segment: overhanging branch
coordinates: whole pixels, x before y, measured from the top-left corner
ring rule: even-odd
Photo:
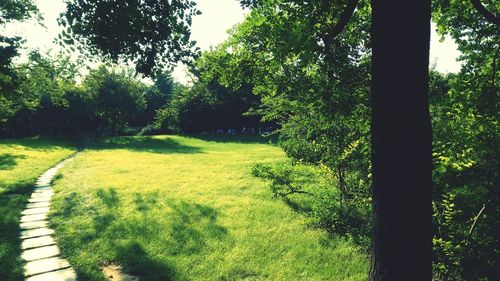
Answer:
[[[471,2],[475,8],[485,19],[494,24],[498,26],[500,26],[500,18],[494,14],[489,12],[486,8],[481,2],[480,0],[471,0]]]
[[[349,0],[349,1],[345,9],[340,16],[338,23],[330,30],[329,34],[330,40],[332,39],[342,32],[352,16],[357,5],[359,1],[360,0]]]

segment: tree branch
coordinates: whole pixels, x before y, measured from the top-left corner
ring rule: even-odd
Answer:
[[[332,39],[341,33],[349,21],[352,16],[357,5],[359,1],[360,0],[349,0],[349,1],[345,9],[340,16],[338,23],[330,30],[329,34],[330,40]]]
[[[483,4],[482,4],[480,0],[471,0],[472,5],[474,6],[477,11],[478,12],[488,21],[498,26],[500,26],[500,18],[494,14],[489,12]]]
[[[468,235],[470,236],[472,233],[477,221],[481,215],[485,208],[485,204],[483,204],[483,206],[479,212],[476,216],[476,217],[472,219],[473,221],[473,223],[469,231]]]

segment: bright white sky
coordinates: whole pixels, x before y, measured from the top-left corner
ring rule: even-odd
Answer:
[[[224,41],[227,37],[226,31],[236,24],[244,20],[245,12],[239,5],[239,2],[235,0],[195,0],[203,14],[193,19],[192,30],[192,39],[197,41],[198,46],[203,50],[208,50],[211,46],[215,46]],[[33,49],[38,49],[42,52],[50,51],[53,53],[60,51],[60,47],[52,42],[60,31],[57,21],[59,14],[65,9],[65,5],[62,0],[35,0],[36,3],[44,19],[45,28],[34,21],[22,23],[14,23],[7,25],[5,31],[6,35],[19,35],[26,39],[24,46],[26,50]],[[454,43],[450,38],[446,38],[444,42],[439,42],[439,37],[432,27],[430,55],[431,57],[431,63],[435,62],[437,70],[444,72],[458,72],[460,68],[460,63],[456,61],[460,53]],[[184,66],[178,66],[174,71],[173,75],[177,81],[186,84],[189,80]]]

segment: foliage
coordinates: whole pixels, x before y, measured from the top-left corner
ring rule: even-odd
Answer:
[[[240,68],[230,70],[228,64],[233,58],[232,54],[226,52],[223,45],[216,49],[205,53],[196,61],[194,72],[198,74],[198,78],[191,87],[175,93],[169,105],[159,113],[157,121],[165,131],[177,131],[189,133],[200,132],[207,132],[219,130],[233,130],[237,132],[256,132],[261,125],[257,116],[250,114],[260,103],[260,99],[254,95],[250,84],[241,84],[236,88],[229,86],[226,79],[227,71],[232,71],[232,76],[243,75]]]
[[[193,16],[199,14],[194,1],[181,1],[177,0],[169,1],[154,0],[144,1],[137,0],[131,1],[125,0],[117,1],[95,0],[91,1],[77,0],[66,0],[67,8],[59,20],[59,24],[65,29],[60,36],[60,44],[71,45],[76,45],[80,51],[103,58],[108,58],[115,62],[121,59],[135,63],[137,72],[147,75],[152,75],[154,70],[161,69],[173,63],[180,61],[188,62],[191,56],[196,53],[194,42],[190,41],[190,27]]]
[[[274,166],[259,164],[257,164],[252,167],[252,175],[263,179],[271,181],[270,188],[273,193],[276,197],[279,196],[286,198],[290,195],[295,194],[303,194],[314,195],[304,190],[302,186],[297,184],[296,185],[293,171],[285,166]]]
[[[134,113],[137,108],[144,108],[145,104],[144,95],[144,87],[137,81],[125,73],[118,73],[114,71],[109,71],[106,67],[102,66],[96,70],[90,72],[83,82],[83,86],[94,103],[96,117],[102,122],[104,126],[109,126],[112,135],[115,135],[119,130],[124,128],[127,122]]]
[[[168,72],[158,74],[154,80],[154,84],[149,86],[131,76],[126,70],[105,66],[92,70],[78,84],[77,63],[60,54],[56,56],[42,55],[37,52],[32,52],[27,63],[18,66],[15,73],[19,80],[16,90],[19,94],[14,113],[0,127],[0,135],[7,136],[32,136],[38,134],[47,135],[84,136],[106,134],[136,134],[141,128],[153,123],[156,116],[156,111],[167,106],[174,92],[182,86],[172,81]]]
[[[38,10],[36,6],[32,0],[3,0],[0,4],[0,26],[8,22],[15,21],[22,21],[38,15]]]
[[[18,55],[17,50],[19,44],[20,38],[9,38],[0,35],[0,124],[6,121],[6,119],[14,114],[17,109],[17,98],[18,96],[17,87],[19,83],[19,79],[13,68],[12,61],[14,57]]]
[[[433,17],[441,34],[449,34],[455,40],[461,53],[462,68],[459,74],[433,79],[444,81],[448,90],[438,95],[431,96],[431,108],[434,121],[434,155],[435,161],[434,182],[440,188],[436,190],[435,201],[437,226],[435,250],[436,254],[435,270],[442,280],[494,280],[499,274],[498,234],[500,232],[499,209],[500,196],[498,188],[498,165],[499,153],[498,149],[499,115],[498,82],[500,75],[498,71],[499,51],[499,38],[498,27],[488,21],[476,11],[470,1],[457,1],[441,0],[434,2]],[[498,11],[500,7],[496,2],[483,1],[486,8],[490,11]]]
[[[17,88],[20,82],[19,78],[16,74],[12,61],[18,54],[18,49],[23,39],[19,37],[7,37],[0,34],[0,124],[6,121],[8,117],[12,116],[19,108],[19,104],[23,98]],[[6,23],[14,21],[23,21],[38,15],[38,10],[31,0],[5,0],[0,3],[0,28],[4,27]]]

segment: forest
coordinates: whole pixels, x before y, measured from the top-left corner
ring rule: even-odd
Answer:
[[[68,52],[46,53],[31,49],[24,61],[19,61],[24,38],[0,35],[0,269],[0,280],[23,280],[23,266],[17,237],[20,214],[37,176],[73,152],[80,151],[54,183],[55,194],[48,219],[61,250],[81,280],[105,280],[100,268],[103,262],[119,263],[125,273],[138,276],[143,280],[368,280],[399,280],[370,271],[370,256],[378,246],[374,239],[374,171],[373,81],[375,72],[397,64],[374,65],[374,15],[378,1],[240,0],[247,13],[243,21],[231,28],[225,41],[203,52],[189,38],[192,18],[202,13],[192,1],[145,1],[65,0],[67,8],[57,21],[63,30],[56,41]],[[432,279],[409,277],[404,280],[499,280],[500,258],[499,117],[500,1],[428,0],[431,18],[440,36],[451,36],[460,51],[461,70],[456,73],[440,73],[432,63],[428,65],[428,91],[419,94],[427,100],[432,132],[432,195],[431,210]],[[7,0],[0,2],[0,28],[17,21],[37,20],[40,16],[35,0]],[[405,165],[418,150],[411,139],[394,148],[402,161],[393,165]],[[180,61],[188,66],[192,81],[185,85],[174,80],[171,67]],[[261,257],[252,245],[268,246],[288,257],[284,263],[269,262],[280,257]],[[394,34],[393,39],[412,67],[412,47],[407,47],[404,34]],[[331,264],[343,260],[334,255],[337,246],[350,251],[353,260],[344,259],[345,272]],[[413,206],[415,197],[401,191],[398,203]],[[30,160],[23,165],[37,168],[16,172],[16,163]],[[411,252],[412,237],[398,237]],[[245,218],[246,225],[231,217],[232,212]],[[95,232],[75,234],[71,229],[91,229]],[[86,57],[99,62],[84,68]],[[402,123],[403,130],[415,130],[411,124]],[[387,73],[402,72],[406,69],[387,69]],[[137,182],[133,175],[144,178],[144,183]],[[202,263],[203,256],[214,268]],[[186,181],[193,189],[182,189]],[[405,178],[408,184],[419,179]],[[216,256],[234,250],[232,255]],[[142,222],[139,215],[149,214]],[[394,85],[401,85],[394,76]]]

